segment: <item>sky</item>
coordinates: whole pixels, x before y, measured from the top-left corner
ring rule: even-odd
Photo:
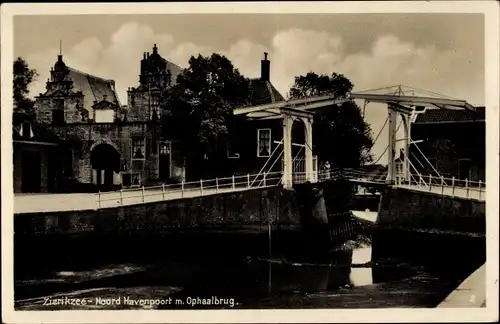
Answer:
[[[182,67],[187,67],[189,58],[200,53],[206,55],[215,52],[225,54],[246,77],[260,76],[260,61],[266,51],[271,62],[271,82],[285,97],[296,76],[311,72],[330,74],[334,72],[344,74],[355,86],[354,91],[362,91],[396,85],[410,86],[465,100],[474,105],[484,105],[485,52],[484,19],[482,14],[275,14],[215,14],[207,15],[156,15],[15,16],[14,21],[14,57],[22,56],[41,76],[30,87],[32,97],[44,91],[50,68],[56,61],[61,41],[64,60],[71,67],[98,76],[115,80],[118,94],[122,104],[126,104],[126,88],[137,86],[140,64],[143,52],[150,51],[156,43],[160,54],[168,60]],[[368,104],[365,119],[371,126],[375,138],[387,118],[387,109],[381,104]],[[372,150],[377,159],[387,146],[388,132],[385,128]],[[379,161],[386,164],[386,156]],[[402,137],[401,130],[397,136]]]

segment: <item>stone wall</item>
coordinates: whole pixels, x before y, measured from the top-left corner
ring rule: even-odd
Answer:
[[[41,123],[50,124],[52,123],[52,113],[55,108],[56,104],[56,100],[60,99],[64,101],[64,118],[66,123],[78,123],[85,122],[88,117],[88,112],[83,106],[83,102],[84,96],[80,93],[76,93],[69,96],[63,97],[40,97],[36,98],[35,107],[36,115],[37,122]]]
[[[281,188],[271,188],[267,189],[258,189],[235,193],[231,193],[129,206],[99,210],[19,214],[15,216],[15,235],[88,233],[125,232],[159,232],[163,230],[214,227],[244,228],[248,226],[257,226],[266,225],[269,221],[283,228],[295,228],[300,225],[301,220],[293,192],[285,191]]]
[[[127,117],[129,121],[134,121],[138,120],[142,121],[150,119],[148,113],[149,112],[148,107],[150,103],[149,100],[149,92],[146,90],[138,90],[133,88],[129,90],[128,89],[127,93],[129,112]]]
[[[136,122],[137,123],[94,123],[90,124],[84,123],[57,126],[48,124],[47,129],[54,133],[63,140],[73,140],[80,143],[77,147],[74,147],[75,152],[73,162],[73,172],[76,179],[82,183],[92,183],[92,170],[90,158],[93,147],[99,144],[109,144],[117,150],[121,158],[121,163],[124,167],[125,171],[129,171],[131,167],[131,141],[132,137],[141,137],[145,138],[147,153],[146,165],[141,173],[141,179],[158,176],[158,149],[154,155],[148,146],[152,144],[150,131],[146,123]],[[172,157],[172,178],[176,179],[180,181],[183,175],[183,163],[182,159]],[[171,147],[174,151],[175,146]]]
[[[379,212],[377,223],[380,227],[387,227],[420,231],[426,230],[478,234],[484,234],[486,225],[485,206],[485,202],[481,201],[471,200],[448,196],[443,196],[430,193],[398,188],[387,188],[382,197]]]

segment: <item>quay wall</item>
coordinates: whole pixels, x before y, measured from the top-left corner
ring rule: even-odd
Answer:
[[[165,230],[191,228],[222,225],[239,227],[266,224],[270,221],[274,223],[278,222],[282,225],[293,227],[300,224],[297,208],[294,204],[293,192],[284,191],[280,188],[268,188],[182,199],[163,201],[95,210],[84,210],[57,212],[48,212],[17,214],[14,219],[15,234],[28,235],[53,234],[60,233],[71,234],[91,232],[159,232]]]
[[[469,233],[480,235],[485,233],[486,223],[485,202],[477,200],[461,198],[399,188],[387,188],[382,197],[379,207],[379,213],[377,224],[382,227],[403,228],[407,229],[444,231],[448,232]]]
[[[17,235],[68,234],[78,234],[92,232],[160,232],[164,230],[215,227],[239,228],[265,225],[266,232],[268,223],[296,230],[300,229],[304,222],[310,223],[305,218],[311,217],[309,212],[319,208],[316,214],[320,213],[325,218],[331,214],[338,214],[348,211],[350,195],[344,183],[336,182],[305,184],[294,186],[294,190],[286,190],[280,187],[257,188],[251,190],[155,202],[94,210],[83,210],[52,212],[42,212],[14,214],[14,230]],[[316,208],[318,200],[323,200],[323,206]]]
[[[270,254],[283,253],[295,258],[304,256],[313,257],[316,253],[320,258],[331,249],[331,244],[342,243],[354,234],[353,221],[346,209],[349,204],[349,190],[345,195],[345,184],[332,182],[326,183],[297,185],[291,191],[279,187],[263,188],[231,193],[164,201],[96,210],[88,210],[18,214],[14,215],[14,253],[15,263],[25,270],[43,264],[62,262],[74,265],[83,260],[129,260],[136,257],[144,257],[196,255],[202,256],[212,254],[222,250],[234,250],[235,255]]]
[[[383,194],[381,199],[374,233],[372,237],[372,260],[378,260],[390,258],[402,258],[409,262],[415,262],[420,263],[428,261],[435,265],[442,264],[456,264],[463,268],[464,258],[468,258],[467,264],[475,266],[484,263],[486,256],[486,242],[485,238],[486,224],[486,213],[484,201],[437,195],[436,194],[399,188],[387,188]],[[428,258],[430,254],[439,255],[439,258]],[[474,271],[473,267],[464,271]]]

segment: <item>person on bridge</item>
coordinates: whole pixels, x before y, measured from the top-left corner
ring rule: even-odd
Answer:
[[[325,165],[324,163],[325,175],[325,176],[327,180],[330,179],[330,165],[329,161],[326,161]]]

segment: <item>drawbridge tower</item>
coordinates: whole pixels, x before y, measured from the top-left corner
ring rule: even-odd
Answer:
[[[398,116],[401,116],[401,123],[404,128],[403,148],[404,156],[403,181],[409,181],[411,177],[411,162],[409,156],[409,148],[412,143],[411,136],[411,119],[416,107],[425,107],[437,109],[463,109],[475,111],[475,107],[463,100],[446,97],[421,89],[399,86],[395,86],[369,91],[353,92],[342,98],[335,97],[330,95],[319,96],[249,107],[237,108],[232,112],[236,115],[245,115],[253,119],[281,119],[283,127],[283,179],[282,183],[285,188],[291,188],[293,180],[293,162],[291,150],[292,144],[291,132],[293,121],[298,118],[304,122],[305,127],[306,151],[305,158],[306,180],[311,182],[314,178],[312,144],[313,146],[312,132],[314,111],[321,108],[338,105],[339,106],[348,101],[357,100],[363,100],[363,115],[368,103],[376,103],[386,105],[388,116],[386,122],[388,126],[388,144],[386,149],[388,153],[388,172],[386,180],[386,184],[394,184],[396,180],[396,165],[395,161],[396,155],[396,135],[399,127],[396,126]],[[416,95],[416,92],[424,92],[424,95]]]

